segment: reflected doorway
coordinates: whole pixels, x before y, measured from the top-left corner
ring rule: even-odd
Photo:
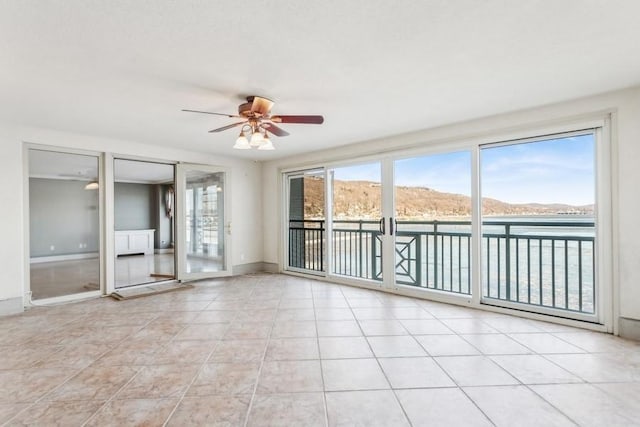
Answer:
[[[115,287],[120,288],[175,279],[175,223],[174,219],[175,209],[175,195],[174,166],[169,164],[123,159],[114,159],[114,205]]]
[[[76,154],[38,149],[28,149],[29,169],[29,214],[30,290],[32,300],[42,300],[92,292],[100,291],[100,237],[99,156],[93,155]]]

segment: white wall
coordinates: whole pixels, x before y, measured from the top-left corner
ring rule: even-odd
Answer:
[[[255,162],[228,158],[207,154],[142,144],[131,141],[118,140],[31,127],[0,123],[0,152],[2,163],[0,170],[0,197],[2,209],[0,211],[0,236],[4,237],[0,249],[0,271],[2,275],[0,282],[0,310],[3,301],[23,297],[24,273],[27,261],[25,254],[24,233],[29,224],[24,222],[23,177],[24,171],[23,147],[24,143],[30,143],[110,153],[126,156],[134,156],[162,160],[189,162],[229,167],[231,180],[232,244],[231,263],[237,265],[262,261],[262,223],[260,215],[255,215],[262,210],[261,189],[261,165]]]
[[[614,287],[620,292],[614,296],[618,302],[620,316],[640,320],[640,94],[640,87],[533,109],[495,116],[403,135],[359,143],[339,148],[267,162],[263,166],[263,187],[265,195],[271,193],[279,183],[280,170],[284,169],[313,166],[333,161],[347,160],[392,150],[434,145],[445,146],[467,140],[501,141],[503,137],[531,129],[537,129],[581,121],[592,118],[601,118],[612,112],[612,158],[613,204],[612,208],[613,236],[613,252],[618,255],[613,264]],[[280,201],[275,197],[264,198],[264,246],[265,262],[279,263],[279,251],[278,244],[281,234]]]

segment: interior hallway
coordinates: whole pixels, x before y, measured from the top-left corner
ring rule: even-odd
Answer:
[[[640,420],[640,343],[569,327],[283,275],[260,274],[197,282],[193,289],[119,302],[106,298],[50,307],[37,307],[18,315],[0,318],[0,424],[73,425],[99,426],[144,423],[151,425],[294,425],[501,425],[634,425]]]

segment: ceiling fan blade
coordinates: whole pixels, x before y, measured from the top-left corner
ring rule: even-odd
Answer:
[[[238,126],[246,123],[246,121],[241,121],[243,122],[239,122],[222,127],[208,131],[209,133],[218,132],[224,131]]]
[[[324,120],[323,116],[317,115],[279,115],[275,116],[271,116],[270,120],[277,123],[282,123],[305,124],[323,124]]]
[[[223,116],[231,118],[241,118],[241,116],[236,115],[232,115],[223,113],[219,113],[202,111],[186,109],[182,109],[181,111],[185,112],[189,112],[207,114],[214,115]]]
[[[256,96],[254,96],[252,102],[251,111],[257,113],[264,115],[268,114],[274,104],[274,102],[268,99]]]
[[[271,133],[277,136],[282,137],[290,135],[288,132],[277,126],[272,123],[264,123],[261,125]]]

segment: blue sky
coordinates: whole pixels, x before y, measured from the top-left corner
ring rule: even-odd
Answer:
[[[590,134],[579,136],[562,138],[523,144],[488,147],[481,150],[481,176],[483,197],[488,197],[511,203],[562,203],[574,205],[594,204],[595,186],[594,137]],[[440,154],[395,161],[395,181],[398,186],[428,187],[439,191],[470,195],[471,174],[470,169],[471,157],[468,151]],[[335,169],[335,178],[341,180],[360,180],[381,182],[380,163],[367,164]]]
[[[443,192],[462,194],[470,196],[471,186],[471,155],[469,151],[465,151],[400,160],[395,161],[394,168],[396,186],[427,187]]]
[[[592,134],[530,143],[488,148],[481,150],[482,196],[494,198],[511,203],[537,202],[542,203],[564,203],[574,205],[582,205],[595,203],[595,175],[594,138]]]

